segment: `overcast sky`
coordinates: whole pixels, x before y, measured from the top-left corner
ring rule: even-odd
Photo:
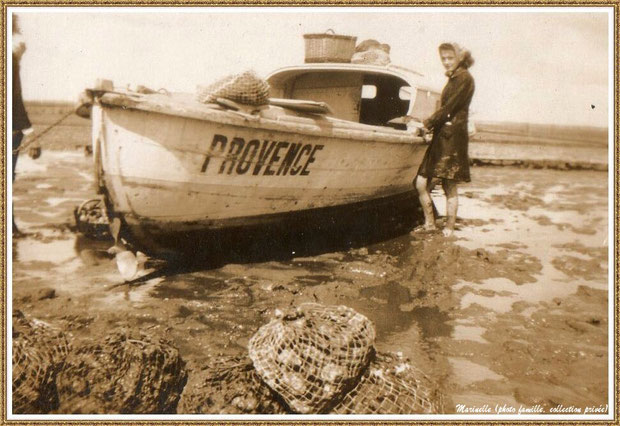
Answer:
[[[476,91],[471,108],[475,119],[603,126],[608,124],[609,15],[601,9],[579,9],[573,13],[561,8],[541,10],[496,9],[350,8],[277,8],[192,8],[46,9],[31,7],[17,10],[27,47],[22,62],[23,93],[26,100],[75,100],[80,91],[99,78],[112,79],[117,85],[138,84],[175,91],[194,91],[196,85],[205,85],[227,74],[252,69],[264,76],[276,68],[303,63],[304,53],[303,34],[322,32],[330,28],[341,34],[358,36],[358,42],[371,38],[390,44],[392,62],[422,72],[440,88],[446,82],[436,48],[443,41],[456,41],[470,49],[476,61],[471,71],[476,81]]]

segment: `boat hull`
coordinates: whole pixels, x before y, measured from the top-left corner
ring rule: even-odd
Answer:
[[[214,267],[227,262],[242,263],[314,255],[319,253],[345,250],[354,247],[363,246],[398,236],[406,232],[423,221],[423,215],[415,190],[397,195],[345,205],[268,215],[262,217],[244,218],[240,220],[224,220],[218,223],[204,223],[202,227],[184,228],[174,224],[148,220],[135,221],[126,216],[124,231],[128,239],[134,242],[139,249],[163,258],[170,256],[175,264],[184,261],[212,262]]]
[[[411,198],[413,181],[426,146],[412,135],[318,117],[312,118],[283,116],[266,118],[221,111],[210,112],[185,110],[181,113],[167,113],[151,106],[133,107],[112,102],[93,107],[93,146],[100,184],[115,212],[139,240],[162,240],[168,235],[272,224],[292,217],[300,219],[308,215],[338,215],[343,208],[366,209],[388,204],[395,200]]]

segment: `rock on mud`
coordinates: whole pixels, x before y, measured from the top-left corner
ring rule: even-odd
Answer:
[[[56,293],[55,289],[46,287],[41,289],[37,291],[37,299],[39,300],[52,299],[56,297]]]

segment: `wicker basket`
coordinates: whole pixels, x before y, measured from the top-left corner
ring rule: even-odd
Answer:
[[[305,63],[316,63],[333,62],[346,63],[350,62],[355,49],[356,37],[335,34],[333,30],[327,30],[327,32],[320,34],[304,34],[305,44]]]

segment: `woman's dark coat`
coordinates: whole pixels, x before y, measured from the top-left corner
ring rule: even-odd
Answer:
[[[418,174],[429,179],[433,177],[469,182],[470,180],[468,149],[468,112],[475,88],[474,79],[465,67],[459,67],[449,76],[449,80],[442,92],[440,108],[429,118],[423,122],[426,128],[433,131],[433,138],[420,166]]]
[[[13,54],[12,59],[12,102],[12,127],[13,131],[20,131],[31,127],[31,123],[29,119],[23,102],[20,74],[20,59]]]

